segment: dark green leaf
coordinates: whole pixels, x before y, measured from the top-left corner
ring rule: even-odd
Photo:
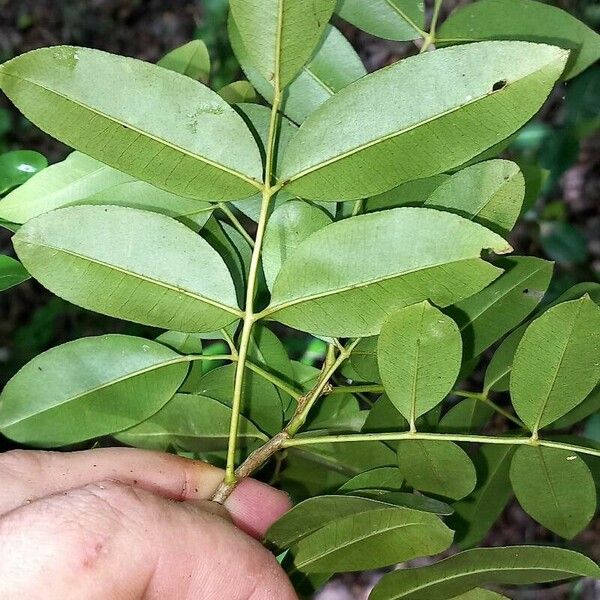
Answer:
[[[465,551],[432,565],[418,568],[399,570],[385,576],[370,595],[369,600],[447,600],[481,585],[492,584],[525,584],[549,582],[581,576],[600,577],[600,568],[590,559],[573,551],[556,548],[532,546],[514,546],[515,547],[473,549]]]
[[[47,167],[48,163],[46,158],[38,152],[26,150],[14,150],[0,155],[0,195],[16,186],[23,184],[35,174]]]
[[[224,100],[230,104],[249,103],[256,102],[257,98],[256,92],[250,83],[242,80],[233,82],[221,88],[218,93]]]
[[[585,235],[577,228],[569,223],[555,222],[542,222],[540,225],[540,242],[544,251],[552,260],[572,264],[578,264],[585,263],[588,257],[587,242]]]
[[[386,192],[371,197],[364,202],[363,212],[369,212],[402,206],[421,206],[435,189],[450,178],[451,175],[441,174],[425,178],[407,182],[400,185]]]
[[[22,264],[18,261],[6,255],[0,255],[0,291],[3,291],[21,283],[30,278],[29,274]]]
[[[338,491],[344,493],[349,493],[371,489],[394,491],[401,489],[403,481],[403,476],[397,467],[380,467],[359,474],[353,477],[340,487]]]
[[[378,338],[375,336],[361,339],[352,352],[350,358],[350,362],[353,368],[363,380],[378,383],[381,381],[377,359],[377,350]]]
[[[494,413],[493,408],[479,399],[475,398],[465,398],[449,410],[440,420],[439,427],[439,432],[448,432],[463,433],[481,430],[488,422]]]
[[[195,39],[171,51],[159,60],[157,64],[162,67],[200,81],[205,84],[208,82],[210,74],[210,58],[208,50],[205,43],[201,40]]]

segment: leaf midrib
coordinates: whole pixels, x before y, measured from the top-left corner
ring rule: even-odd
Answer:
[[[334,163],[338,162],[371,147],[385,142],[400,136],[410,131],[417,129],[445,116],[449,115],[466,107],[476,103],[489,96],[506,92],[515,84],[519,83],[541,71],[558,59],[554,58],[553,60],[546,63],[539,68],[518,79],[508,83],[500,90],[493,90],[476,97],[469,101],[442,112],[436,114],[424,120],[420,121],[402,129],[374,139],[332,157],[315,165],[310,166],[286,179],[281,183],[283,187],[301,178],[311,174]]]
[[[409,275],[416,272],[476,259],[482,260],[477,256],[470,257],[434,264],[425,265],[397,273],[358,283],[349,285],[319,293],[290,300],[277,304],[269,306],[260,314],[262,318],[295,305],[346,292],[357,289],[360,289],[374,284]],[[503,253],[498,250],[497,253]]]
[[[239,317],[243,316],[242,311],[220,303],[207,297],[196,294],[190,291],[152,278],[103,261],[66,249],[39,242],[28,241],[21,239],[20,243],[35,247],[39,247],[57,251],[62,253],[103,267],[136,279],[142,280],[162,288],[168,289],[177,293],[182,294],[198,301],[205,303]]]
[[[5,72],[4,76],[25,82],[35,87],[36,86],[51,94],[53,94],[108,121],[122,126],[138,134],[143,137],[150,139],[171,149],[208,165],[245,181],[257,189],[262,191],[262,184],[254,179],[240,172],[218,163],[200,155],[194,153],[143,130],[94,108],[63,93],[49,88],[40,83],[24,77]]]
[[[51,406],[47,407],[40,411],[30,412],[9,423],[3,423],[4,428],[12,426],[32,417],[36,417],[45,413],[50,412],[64,405],[122,382],[145,374],[152,371],[180,363],[187,362],[191,360],[189,356],[177,356],[172,359],[160,363],[156,363],[135,371],[129,372],[119,377],[110,380],[96,386],[66,398],[60,402]]]
[[[299,569],[318,561],[327,556],[335,553],[357,543],[382,534],[409,527],[417,526],[426,527],[426,528],[431,526],[431,524],[420,522],[409,522],[378,530],[369,532],[363,535],[351,539],[340,545],[336,545],[333,549],[328,548],[322,553],[315,555],[309,560],[308,559],[300,563],[295,563],[296,568]],[[391,504],[389,508],[378,509],[385,512],[394,512],[394,508]],[[321,533],[322,529],[317,531],[317,533]],[[306,538],[304,538],[303,542],[306,542]]]

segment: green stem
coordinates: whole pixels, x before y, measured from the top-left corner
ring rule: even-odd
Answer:
[[[330,436],[301,437],[292,439],[287,439],[283,442],[282,447],[287,447],[327,443],[367,442],[372,441],[381,441],[420,440],[483,443],[506,445],[532,445],[564,450],[593,456],[600,457],[600,449],[590,448],[548,440],[536,439],[529,437],[511,437],[437,433],[407,432],[392,433],[346,434]]]
[[[249,361],[246,361],[246,367],[291,396],[296,400],[298,400],[303,396],[300,392],[290,385],[278,377],[272,374],[253,363]]]
[[[461,390],[453,390],[452,394],[462,397],[476,399],[488,405],[495,411],[503,416],[507,419],[523,429],[525,429],[524,423],[519,419],[489,399],[485,393],[470,392]]]
[[[363,385],[359,385],[337,386],[328,391],[327,394],[356,393],[368,392],[377,393],[383,393],[385,388],[381,385],[375,384],[365,384]]]
[[[436,42],[436,31],[439,15],[443,0],[435,0],[431,22],[429,31],[426,35],[424,39],[424,43],[419,52],[419,53],[423,53],[427,51],[431,45]]]
[[[298,408],[294,416],[285,428],[285,432],[292,438],[304,424],[309,413],[314,404],[324,392],[326,387],[329,385],[329,381],[333,375],[341,365],[350,355],[355,346],[359,342],[358,338],[345,347],[339,354],[335,361],[328,366],[325,367],[317,383],[308,396],[301,398],[298,403]]]
[[[353,208],[352,215],[350,216],[355,216],[359,215],[362,211],[364,207],[364,199],[360,199],[355,201]]]
[[[246,230],[238,219],[233,211],[229,207],[226,203],[220,202],[218,205],[219,207],[228,218],[234,227],[244,238],[253,249],[256,242],[255,241]]]
[[[235,472],[235,460],[237,440],[242,402],[244,375],[252,330],[257,317],[254,311],[254,299],[264,235],[268,218],[270,203],[274,193],[272,187],[273,170],[278,114],[281,97],[277,81],[271,111],[266,153],[264,181],[260,214],[257,227],[257,232],[249,269],[244,311],[243,324],[238,353],[238,360],[235,371],[233,397],[225,478],[225,485],[234,485],[237,480]]]

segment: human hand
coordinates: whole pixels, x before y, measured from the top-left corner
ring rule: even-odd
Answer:
[[[151,600],[294,600],[296,596],[285,574],[273,556],[253,538],[260,538],[271,523],[289,508],[289,499],[282,493],[254,480],[245,480],[239,485],[223,507],[208,500],[222,479],[223,471],[207,464],[167,454],[122,448],[67,453],[19,451],[0,454],[0,597],[4,600],[59,600]]]

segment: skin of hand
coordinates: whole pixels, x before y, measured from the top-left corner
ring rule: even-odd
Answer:
[[[297,596],[275,558],[258,541],[270,525],[290,507],[289,499],[285,494],[255,480],[242,481],[223,507],[208,500],[222,479],[224,472],[205,463],[162,453],[122,448],[108,448],[73,453],[17,451],[0,454],[0,597],[4,600],[193,600],[296,600]]]

